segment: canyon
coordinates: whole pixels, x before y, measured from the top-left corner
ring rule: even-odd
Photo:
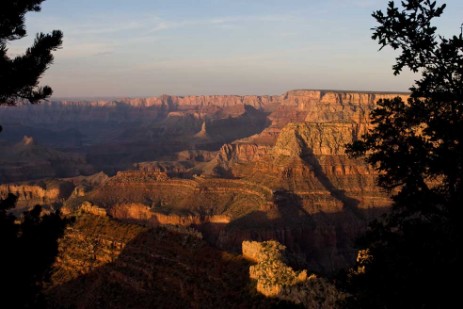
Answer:
[[[170,227],[154,229],[116,221],[102,214],[98,214],[90,207],[85,207],[76,214],[72,227],[68,227],[63,238],[60,240],[58,257],[52,269],[49,283],[44,289],[50,308],[145,308],[150,307],[165,308],[245,308],[250,306],[262,308],[271,308],[278,304],[276,300],[265,298],[248,287],[248,264],[241,256],[221,251],[210,246],[197,235],[188,231]]]
[[[19,196],[17,209],[24,209],[37,204],[61,209],[64,214],[73,214],[84,209],[94,209],[85,216],[106,216],[128,225],[156,229],[172,226],[184,229],[192,229],[217,250],[240,253],[243,241],[259,241],[276,240],[285,246],[301,265],[316,273],[333,274],[355,261],[356,252],[354,241],[366,228],[369,222],[387,210],[391,202],[388,194],[376,185],[376,171],[362,160],[347,157],[344,145],[356,140],[370,128],[369,113],[380,99],[407,98],[407,93],[382,93],[310,90],[294,90],[278,96],[168,96],[87,101],[67,100],[44,102],[38,105],[21,105],[14,107],[0,106],[0,122],[5,129],[0,135],[0,195],[15,194]]]

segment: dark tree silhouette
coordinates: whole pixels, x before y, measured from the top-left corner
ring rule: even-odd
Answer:
[[[44,303],[40,293],[40,286],[47,277],[47,273],[57,254],[57,240],[63,234],[67,219],[63,219],[58,212],[53,212],[47,215],[43,215],[41,206],[37,206],[30,211],[24,212],[22,219],[16,217],[9,212],[16,206],[17,197],[9,193],[6,199],[0,199],[0,308],[36,308],[43,307]],[[40,4],[45,0],[1,0],[0,5],[0,105],[15,105],[19,100],[34,103],[47,98],[52,94],[52,90],[49,86],[39,87],[37,82],[53,60],[52,52],[62,45],[62,33],[56,30],[49,34],[38,33],[33,44],[24,54],[13,58],[9,58],[7,45],[8,41],[18,40],[26,36],[25,19],[25,14],[31,11],[40,12]]]
[[[65,227],[71,219],[61,218],[59,211],[43,214],[41,206],[35,206],[32,210],[24,212],[21,220],[8,212],[15,207],[17,199],[15,195],[9,194],[7,198],[0,201],[0,283],[2,287],[0,291],[0,307],[11,308],[38,308],[45,307],[45,300],[41,292],[42,286],[48,278],[51,266],[58,252],[58,239],[63,235]]]
[[[361,242],[362,248],[367,248],[359,262],[358,269],[352,273],[350,287],[353,294],[351,300],[355,307],[378,308],[446,308],[460,297],[452,282],[461,267],[461,210],[463,206],[463,49],[463,38],[461,33],[448,38],[436,34],[437,28],[431,24],[433,18],[441,16],[446,6],[429,0],[402,0],[400,8],[390,1],[385,13],[377,11],[372,14],[379,24],[374,30],[372,38],[378,41],[381,47],[389,46],[400,52],[393,69],[395,75],[400,74],[405,67],[422,76],[411,89],[411,95],[406,103],[399,98],[391,100],[380,100],[370,116],[373,127],[362,139],[348,146],[348,152],[353,156],[365,156],[367,161],[379,171],[379,183],[383,188],[396,189],[391,213],[381,220],[374,223]]]
[[[36,103],[51,96],[53,90],[48,86],[39,87],[38,82],[41,76],[53,61],[52,51],[58,49],[62,44],[62,31],[55,30],[50,34],[38,33],[33,44],[23,55],[12,58],[8,56],[7,42],[20,39],[26,36],[25,19],[25,13],[32,11],[38,12],[41,8],[40,5],[45,0],[9,0],[7,1],[0,1],[0,105],[5,104],[14,105],[19,100],[25,100],[31,103]]]

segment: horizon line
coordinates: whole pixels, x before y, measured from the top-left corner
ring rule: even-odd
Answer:
[[[241,97],[252,96],[283,96],[290,92],[299,91],[318,91],[322,93],[332,92],[337,93],[346,93],[344,92],[353,93],[376,94],[402,94],[406,95],[412,93],[409,91],[401,91],[369,90],[359,90],[339,89],[319,88],[321,89],[313,88],[300,88],[289,90],[281,94],[196,94],[198,95],[184,94],[180,95],[174,94],[166,94],[143,96],[144,95],[136,96],[118,96],[110,95],[106,96],[102,95],[94,96],[61,96],[51,97],[45,101],[62,100],[105,100],[128,99],[137,99],[154,98],[158,98],[163,96],[184,97],[190,97],[213,96],[237,96]]]

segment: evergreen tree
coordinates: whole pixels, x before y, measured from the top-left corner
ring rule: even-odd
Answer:
[[[10,212],[15,206],[18,198],[10,193],[6,199],[0,199],[0,283],[0,308],[38,308],[46,306],[40,292],[41,284],[46,280],[49,269],[57,254],[57,239],[62,236],[67,219],[62,219],[58,211],[46,215],[42,215],[42,207],[36,206],[30,211],[24,212],[22,220],[16,217]],[[0,5],[0,105],[14,105],[19,101],[26,101],[32,103],[36,103],[51,96],[52,90],[49,86],[39,87],[37,82],[53,60],[52,52],[62,45],[62,33],[56,30],[49,34],[38,33],[31,47],[22,55],[12,58],[8,56],[7,42],[20,39],[26,36],[25,21],[25,14],[31,11],[40,12],[40,4],[45,0],[1,0]]]
[[[41,3],[45,0],[4,0],[0,2],[0,105],[5,104],[14,105],[19,100],[25,100],[31,103],[36,103],[51,96],[53,90],[48,86],[39,87],[38,83],[41,76],[53,61],[52,51],[58,49],[62,44],[62,31],[55,30],[48,34],[38,33],[32,46],[26,50],[25,54],[10,58],[8,54],[7,42],[24,38],[27,34],[25,26],[25,14],[31,11],[38,12],[41,8]]]
[[[348,152],[353,156],[365,156],[367,162],[374,166],[379,173],[379,185],[395,192],[391,213],[373,224],[360,243],[366,249],[358,260],[357,270],[352,273],[350,287],[353,294],[351,300],[355,307],[376,308],[444,308],[458,300],[457,287],[452,283],[461,267],[461,211],[463,203],[463,38],[461,33],[448,38],[436,34],[436,28],[431,21],[442,14],[446,6],[429,0],[406,0],[398,8],[393,1],[389,2],[386,12],[376,11],[373,16],[379,24],[374,30],[373,37],[382,47],[389,46],[400,52],[393,69],[395,76],[407,68],[422,76],[411,89],[411,96],[406,103],[399,98],[388,100],[380,100],[370,116],[373,128],[361,139],[348,146]]]
[[[10,193],[5,200],[0,199],[0,281],[2,288],[0,292],[0,308],[39,308],[46,307],[45,299],[42,294],[42,289],[48,278],[51,266],[58,252],[58,239],[63,235],[65,227],[70,219],[62,218],[59,211],[43,214],[41,206],[35,206],[32,210],[24,212],[22,218],[18,218],[8,212],[15,207],[18,198]]]

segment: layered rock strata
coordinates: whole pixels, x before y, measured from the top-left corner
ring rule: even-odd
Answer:
[[[74,188],[72,184],[68,182],[56,180],[45,180],[41,181],[34,181],[26,183],[10,184],[6,184],[0,185],[0,198],[5,199],[10,193],[17,196],[18,198],[16,207],[20,209],[25,208],[30,208],[36,205],[60,206],[71,194]]]
[[[89,214],[94,211],[88,204],[76,215],[74,223],[67,227],[64,236],[60,241],[58,257],[52,269],[50,283],[47,288],[46,293],[50,307],[69,308],[224,308],[250,307],[269,308],[279,304],[277,302],[255,294],[247,274],[248,265],[241,257],[212,248],[195,235],[181,229],[152,229],[132,224],[118,222],[105,216]]]

